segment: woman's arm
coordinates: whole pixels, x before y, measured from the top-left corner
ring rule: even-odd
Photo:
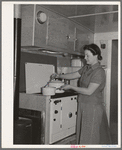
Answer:
[[[54,74],[50,76],[52,77],[50,77],[52,80],[56,78],[67,79],[69,80],[74,79],[80,78],[81,75],[80,75],[78,71],[76,72],[75,72],[64,74]]]
[[[58,75],[58,78],[65,79],[70,79],[68,80],[80,78],[81,75],[77,72],[79,71],[75,72],[64,74]]]
[[[66,90],[71,89],[75,91],[80,94],[89,95],[93,94],[94,91],[98,88],[100,84],[94,83],[90,83],[88,87],[88,88],[77,87],[69,85],[65,85],[61,87],[63,88],[60,88]]]

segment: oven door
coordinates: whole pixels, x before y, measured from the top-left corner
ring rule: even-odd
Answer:
[[[28,118],[32,120],[32,144],[43,144],[44,143],[42,139],[42,133],[40,132],[44,132],[42,130],[42,122],[41,117],[42,119],[41,114],[41,112],[39,111],[32,110],[19,108],[19,116],[22,117]]]
[[[76,126],[76,121],[77,107],[77,96],[73,96],[69,97],[65,97],[62,101],[62,130],[65,130],[73,127]]]

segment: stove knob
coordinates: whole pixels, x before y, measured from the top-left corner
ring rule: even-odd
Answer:
[[[58,110],[54,110],[56,111],[53,113],[57,114],[58,112]]]

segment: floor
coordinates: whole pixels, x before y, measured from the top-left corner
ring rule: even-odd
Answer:
[[[111,126],[110,133],[111,131],[111,136],[112,144],[118,144],[118,133],[117,129],[118,131],[117,123],[112,123]],[[65,138],[55,143],[52,144],[56,145],[61,145],[65,144],[63,145],[68,144],[69,145],[76,144],[76,135],[74,135],[76,134],[72,135],[67,138]]]
[[[52,144],[56,145],[65,145],[65,144],[69,145],[76,144],[76,134],[74,134],[70,136],[61,140]]]
[[[111,134],[112,145],[113,144],[118,144],[118,133],[117,129],[118,131],[118,127],[117,123],[112,123],[111,126],[110,130]]]

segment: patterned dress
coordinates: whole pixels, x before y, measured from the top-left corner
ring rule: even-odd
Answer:
[[[86,88],[88,87],[90,83],[95,83],[99,84],[99,87],[90,95],[79,94],[78,99],[78,110],[77,121],[76,136],[77,144],[111,144],[111,140],[110,135],[108,124],[106,114],[104,103],[103,95],[103,91],[105,86],[106,80],[105,72],[104,70],[99,63],[96,63],[96,64],[90,67],[90,65],[87,65],[82,68],[78,71],[81,76],[80,80],[79,81],[79,87],[83,87]]]

